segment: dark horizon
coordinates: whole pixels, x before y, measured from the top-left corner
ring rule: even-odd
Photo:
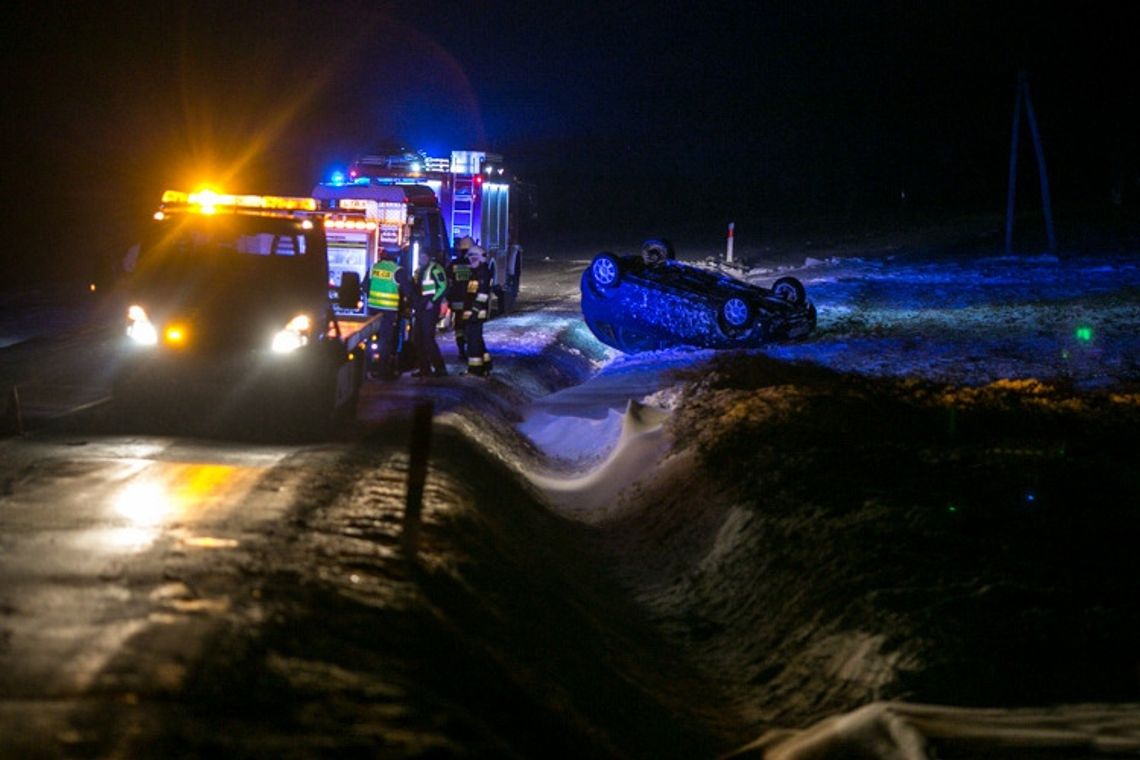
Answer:
[[[1057,214],[1136,214],[1140,177],[1136,94],[1125,12],[1114,5],[934,3],[759,3],[740,10],[733,4],[565,4],[538,7],[486,2],[465,16],[457,4],[431,0],[409,9],[394,3],[340,2],[318,8],[297,2],[252,5],[208,2],[159,6],[123,2],[86,9],[46,4],[17,7],[5,51],[9,112],[5,125],[5,195],[18,211],[4,260],[7,279],[62,271],[52,252],[83,247],[96,259],[125,249],[164,189],[210,180],[239,191],[307,194],[313,185],[381,141],[396,140],[439,154],[458,147],[502,152],[513,172],[536,187],[540,205],[534,235],[605,235],[642,226],[647,236],[721,228],[728,219],[764,231],[829,221],[857,227],[881,219],[928,219],[953,213],[1003,214],[1017,72],[1026,71],[1042,135]],[[1033,153],[1023,132],[1018,209],[1031,210],[1040,205]]]

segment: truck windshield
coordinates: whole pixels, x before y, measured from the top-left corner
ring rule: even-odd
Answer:
[[[313,276],[312,269],[323,267],[324,248],[314,230],[305,230],[297,220],[262,217],[188,217],[167,220],[155,226],[149,241],[144,241],[136,272],[137,282],[152,288],[193,289],[197,286],[215,288],[229,284],[253,287],[252,283],[264,283],[272,281],[324,281],[323,275]]]

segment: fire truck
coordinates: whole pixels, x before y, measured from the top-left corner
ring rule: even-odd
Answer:
[[[499,154],[470,150],[452,151],[448,158],[432,157],[424,153],[405,150],[389,154],[366,155],[356,159],[349,168],[347,182],[353,186],[419,186],[429,188],[437,199],[445,237],[453,251],[456,241],[468,236],[486,250],[492,271],[492,287],[496,300],[496,311],[501,314],[512,310],[519,292],[523,250],[518,240],[521,198],[511,192],[518,186],[505,167]]]
[[[364,373],[364,347],[375,332],[378,320],[358,310],[362,282],[358,272],[340,272],[334,299],[330,299],[326,228],[314,198],[167,191],[140,248],[138,259],[125,285],[128,301],[123,351],[113,386],[113,400],[130,424],[148,424],[176,412],[178,425],[218,422],[221,430],[300,433],[305,436],[327,432],[331,423],[353,417]]]
[[[384,252],[396,259],[410,273],[418,271],[428,260],[445,257],[449,249],[436,196],[428,187],[415,185],[376,185],[331,183],[318,185],[311,191],[323,212],[328,248],[330,298],[338,293],[347,275],[362,283],[368,278],[371,268]],[[335,307],[339,314],[364,315],[365,303],[362,296],[354,305]]]

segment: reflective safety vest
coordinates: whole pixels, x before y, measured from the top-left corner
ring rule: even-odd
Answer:
[[[368,298],[368,306],[376,309],[388,311],[395,311],[399,310],[400,294],[400,288],[396,276],[399,265],[393,261],[385,259],[376,262],[373,266],[370,273],[370,284]]]
[[[432,261],[424,268],[421,279],[421,292],[423,296],[429,299],[434,303],[438,303],[443,297],[446,290],[447,280],[445,271],[439,263]]]

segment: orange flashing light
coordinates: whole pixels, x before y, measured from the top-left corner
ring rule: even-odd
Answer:
[[[185,326],[178,324],[172,324],[167,326],[163,332],[163,338],[165,343],[173,347],[181,347],[185,345],[188,337],[188,331]]]
[[[265,195],[241,195],[221,193],[206,189],[191,193],[172,190],[164,191],[161,204],[184,206],[190,211],[206,214],[216,213],[220,210],[237,210],[242,209],[280,211],[317,211],[318,205],[314,198]]]

